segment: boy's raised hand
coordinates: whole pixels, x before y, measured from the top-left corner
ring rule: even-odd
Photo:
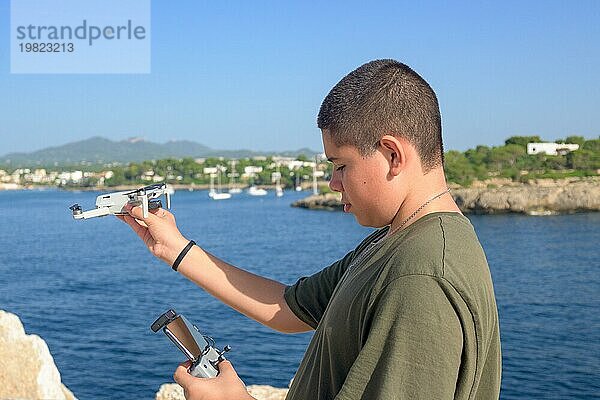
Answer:
[[[173,214],[161,208],[149,211],[148,217],[144,218],[141,207],[137,206],[126,205],[125,210],[130,214],[117,217],[128,224],[147,246],[151,253],[171,266],[185,245],[186,246],[188,242],[179,231]]]

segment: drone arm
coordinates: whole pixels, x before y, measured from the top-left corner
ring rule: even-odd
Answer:
[[[110,214],[110,212],[108,208],[102,207],[104,208],[98,208],[83,212],[79,214],[73,215],[74,219],[86,219],[105,216]]]

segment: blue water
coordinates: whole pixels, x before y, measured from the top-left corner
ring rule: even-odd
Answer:
[[[152,399],[161,384],[172,381],[172,373],[183,357],[162,333],[154,335],[148,327],[159,314],[171,307],[184,314],[220,345],[230,344],[233,349],[229,356],[245,383],[287,386],[310,339],[310,334],[286,335],[273,332],[227,308],[152,257],[128,227],[113,217],[74,222],[67,207],[76,202],[92,208],[97,193],[49,191],[0,192],[0,308],[20,315],[27,332],[38,334],[46,340],[66,385],[81,399],[120,398]],[[511,216],[470,216],[486,251],[494,280],[500,316],[504,367],[501,399],[588,399],[600,396],[600,213],[545,217]],[[289,204],[306,193],[288,193],[281,199],[272,194],[262,199],[243,195],[215,203],[203,192],[181,192],[173,196],[173,210],[183,233],[231,263],[285,283],[293,283],[300,276],[313,273],[337,259],[358,243],[371,230],[358,226],[351,215],[291,208]]]

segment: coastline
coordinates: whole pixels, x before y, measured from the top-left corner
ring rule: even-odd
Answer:
[[[470,187],[466,188],[451,184],[451,193],[462,212],[474,214],[487,214],[518,213],[530,215],[550,215],[583,212],[600,211],[600,177],[589,177],[587,178],[571,178],[558,180],[546,179],[540,179],[525,183],[521,183],[504,180],[493,180],[476,183]],[[341,196],[335,193],[330,193],[323,195],[313,195],[292,204],[293,207],[334,211],[343,210],[343,205],[340,200]]]

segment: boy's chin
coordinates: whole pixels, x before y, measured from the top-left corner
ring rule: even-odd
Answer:
[[[388,225],[388,223],[384,223],[378,222],[371,220],[367,220],[366,218],[362,218],[359,216],[353,213],[354,216],[358,224],[365,227],[374,228],[378,229],[384,227]]]

